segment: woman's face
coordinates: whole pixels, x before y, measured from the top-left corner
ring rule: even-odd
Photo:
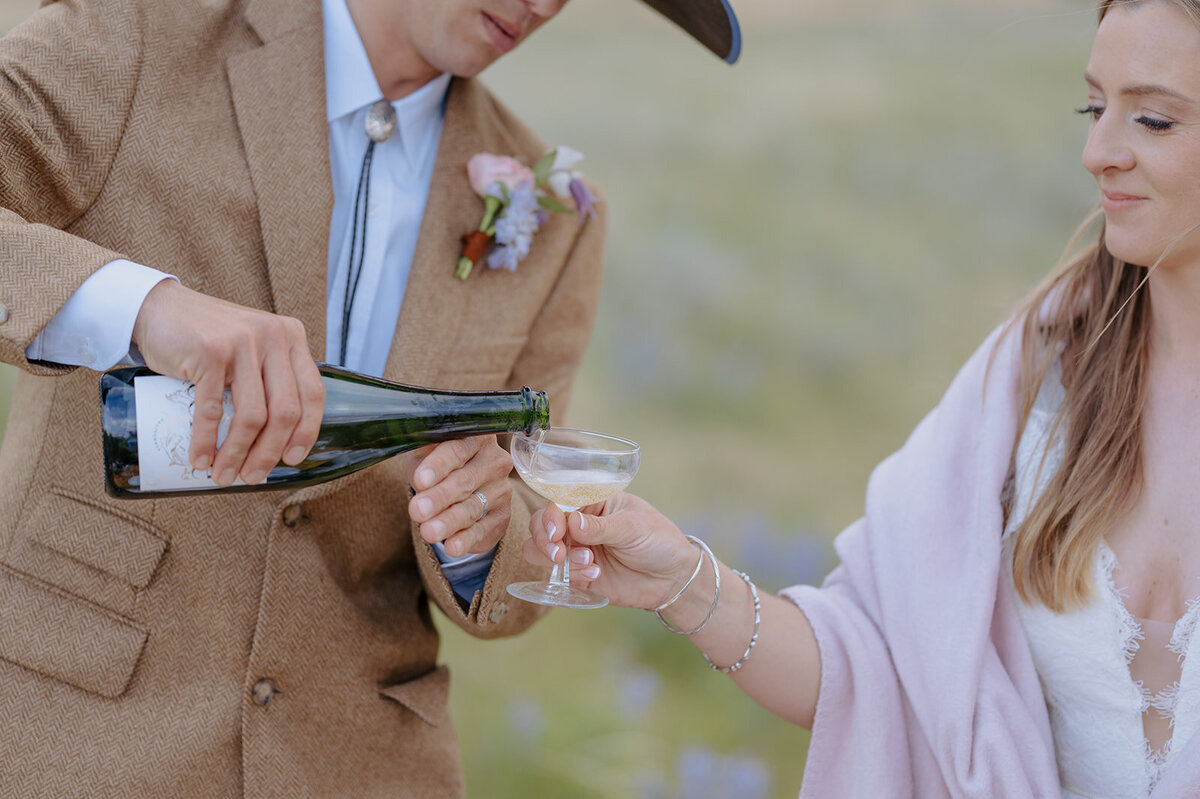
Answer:
[[[1168,0],[1150,0],[1136,4],[1117,4],[1106,14],[1098,29],[1086,74],[1089,101],[1086,111],[1093,119],[1083,155],[1084,166],[1097,179],[1106,220],[1106,244],[1114,256],[1130,263],[1149,267],[1170,247],[1161,267],[1200,264],[1200,227],[1181,239],[1181,235],[1200,224],[1200,30],[1178,6]]]

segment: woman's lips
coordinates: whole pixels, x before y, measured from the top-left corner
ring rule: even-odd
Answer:
[[[1103,190],[1101,201],[1102,206],[1106,212],[1112,212],[1131,208],[1144,201],[1148,198],[1118,192]]]
[[[489,39],[494,46],[503,53],[506,53],[515,47],[519,33],[519,29],[505,20],[494,17],[486,13],[482,13],[485,28]]]

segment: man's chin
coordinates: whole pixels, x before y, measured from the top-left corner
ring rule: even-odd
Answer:
[[[472,51],[447,60],[441,67],[441,71],[460,78],[472,78],[476,77],[500,58],[503,54],[489,44],[483,43]]]

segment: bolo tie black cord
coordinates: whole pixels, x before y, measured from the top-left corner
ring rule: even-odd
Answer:
[[[339,365],[345,366],[349,333],[350,318],[365,258],[367,215],[369,207],[369,198],[371,167],[376,140],[369,139],[361,168],[353,214],[352,233],[350,249],[350,262],[343,304]],[[362,209],[360,225],[360,208]]]

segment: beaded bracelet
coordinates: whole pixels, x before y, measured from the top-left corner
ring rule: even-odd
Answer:
[[[720,572],[717,560],[707,545],[697,538],[687,534],[686,538],[701,549],[701,558],[707,556],[713,566],[715,581],[715,589],[713,601],[705,618],[699,625],[689,630],[681,630],[670,624],[662,615],[660,610],[656,610],[655,614],[666,629],[674,633],[689,636],[699,632],[706,627],[713,617],[717,608],[720,596],[721,582]]]
[[[695,568],[688,580],[671,598],[661,605],[654,609],[657,614],[666,609],[677,601],[690,586],[699,574],[704,561],[704,553],[702,549],[699,553],[698,561]],[[685,536],[700,550],[700,545],[697,540],[690,536]]]
[[[756,587],[748,575],[737,570],[732,570],[734,574],[741,578],[749,587],[753,601],[754,619],[752,634],[749,644],[742,656],[735,662],[727,667],[717,667],[706,653],[702,653],[703,657],[711,668],[724,674],[728,674],[738,671],[747,661],[756,644],[761,620],[759,595]]]

